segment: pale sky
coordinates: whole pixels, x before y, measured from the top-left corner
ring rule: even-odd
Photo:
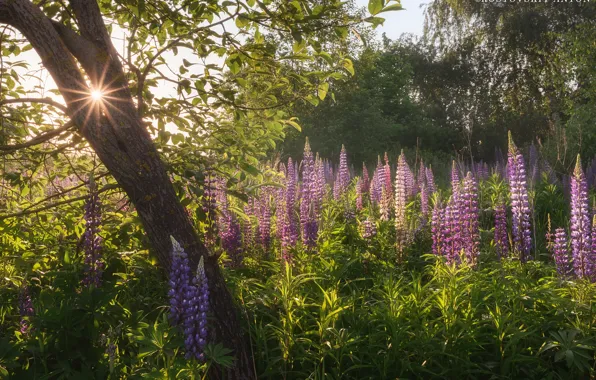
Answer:
[[[401,0],[402,7],[406,10],[384,13],[377,15],[386,19],[384,25],[376,27],[376,31],[379,37],[384,33],[391,39],[398,39],[402,33],[411,33],[418,36],[421,36],[423,32],[424,16],[424,6],[432,0]],[[355,0],[358,6],[367,8],[368,0]]]

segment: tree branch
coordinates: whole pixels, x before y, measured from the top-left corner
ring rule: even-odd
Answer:
[[[37,103],[49,105],[60,110],[66,114],[67,114],[67,107],[55,101],[50,98],[20,98],[16,99],[8,99],[0,100],[0,106],[7,104],[24,103]]]
[[[82,196],[71,198],[61,201],[49,204],[40,208],[32,209],[29,208],[15,213],[0,215],[0,220],[2,220],[14,217],[20,217],[36,213],[43,211],[66,204],[78,201],[87,199],[90,195],[88,194]],[[119,186],[115,184],[110,184],[105,186],[97,191],[98,194],[110,190],[119,188]]]
[[[39,135],[26,142],[18,144],[10,145],[0,145],[0,151],[6,153],[10,153],[15,151],[21,149],[29,147],[40,144],[60,135],[62,133],[70,129],[76,125],[71,121],[69,121],[62,126],[56,129]]]

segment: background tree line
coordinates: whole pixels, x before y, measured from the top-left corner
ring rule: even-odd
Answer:
[[[560,170],[568,169],[577,153],[589,158],[596,153],[595,103],[596,95],[594,84],[588,79],[594,75],[596,54],[594,48],[596,16],[594,3],[545,4],[539,3],[480,3],[461,0],[437,0],[427,5],[424,37],[416,39],[406,34],[396,40],[384,39],[379,43],[363,32],[359,51],[355,51],[355,75],[345,80],[332,82],[329,91],[334,93],[315,107],[308,103],[296,103],[289,112],[299,118],[304,133],[292,132],[282,146],[284,153],[296,157],[303,147],[304,134],[311,138],[313,149],[326,156],[337,156],[342,141],[347,147],[354,162],[374,162],[379,151],[387,151],[395,156],[401,148],[429,151],[435,155],[448,154],[470,159],[492,161],[496,147],[506,147],[506,131],[510,129],[521,146],[537,143]]]

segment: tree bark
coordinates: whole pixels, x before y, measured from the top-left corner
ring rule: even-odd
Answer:
[[[156,252],[160,266],[167,271],[170,265],[171,245],[170,236],[174,237],[185,249],[194,268],[203,255],[210,289],[210,310],[214,318],[210,324],[209,341],[220,342],[226,347],[234,350],[236,361],[233,368],[226,370],[214,367],[210,378],[221,379],[256,379],[249,341],[241,326],[239,315],[231,295],[226,286],[216,258],[210,254],[194,230],[184,208],[179,201],[162,162],[149,134],[137,112],[122,66],[110,39],[96,0],[71,0],[71,5],[80,29],[78,33],[66,26],[51,20],[29,0],[0,0],[0,23],[6,23],[18,29],[32,45],[56,83],[66,103],[68,115],[128,196],[136,208],[151,244]],[[92,89],[100,89],[106,95],[104,102],[93,102],[90,96]],[[91,88],[87,83],[83,74],[77,66],[75,57],[90,80]]]

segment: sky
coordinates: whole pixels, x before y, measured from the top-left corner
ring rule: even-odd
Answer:
[[[377,27],[376,31],[380,37],[384,32],[391,39],[397,39],[404,33],[411,33],[418,36],[421,36],[423,32],[424,16],[424,4],[430,2],[430,0],[401,0],[402,7],[406,10],[380,14],[379,16],[384,17],[386,20],[383,26]],[[357,6],[367,8],[368,4],[368,0],[356,0]]]

